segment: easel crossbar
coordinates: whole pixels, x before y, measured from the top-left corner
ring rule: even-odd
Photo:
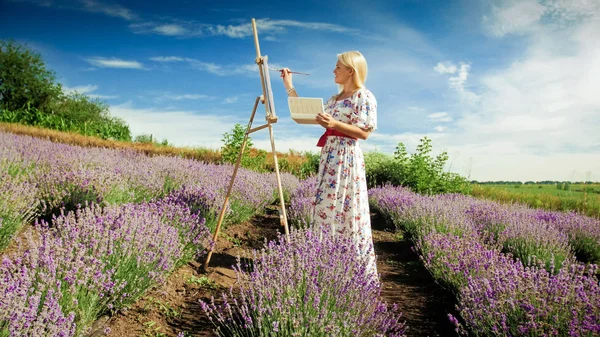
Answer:
[[[267,124],[251,129],[248,132],[248,134],[261,130],[265,128],[270,127],[268,126],[272,123],[267,123]]]

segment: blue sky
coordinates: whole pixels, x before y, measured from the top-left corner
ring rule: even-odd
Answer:
[[[170,2],[77,0],[0,0],[0,38],[11,38],[38,51],[67,90],[75,90],[108,102],[112,115],[126,119],[134,136],[146,132],[180,146],[220,147],[223,134],[230,131],[236,123],[247,124],[254,101],[261,91],[250,19],[256,18],[262,55],[268,55],[270,65],[310,73],[293,79],[300,96],[327,98],[337,91],[332,72],[337,54],[347,50],[360,50],[370,65],[366,85],[378,99],[378,130],[360,144],[364,151],[380,151],[391,155],[400,141],[412,152],[423,136],[431,137],[435,154],[445,149],[450,157],[447,169],[478,180],[600,180],[600,70],[600,49],[595,42],[600,36],[600,0],[446,1],[375,1],[367,2],[339,1],[316,2],[234,1],[227,2],[175,0]],[[323,129],[317,125],[296,125],[289,117],[285,90],[276,72],[270,73],[278,121],[274,128],[277,150],[317,151],[315,144]],[[270,149],[267,130],[250,135],[256,147]],[[256,127],[264,121],[264,107],[259,105]]]

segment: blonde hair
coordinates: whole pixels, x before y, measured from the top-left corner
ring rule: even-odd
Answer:
[[[356,51],[348,51],[337,55],[338,59],[341,64],[354,70],[353,77],[353,81],[355,85],[359,88],[364,88],[367,77],[368,69],[366,60],[360,52]]]

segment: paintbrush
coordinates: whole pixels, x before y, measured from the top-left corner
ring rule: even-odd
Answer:
[[[306,73],[305,73],[290,71],[288,72],[290,73],[304,75],[310,75]],[[284,70],[284,69],[269,68],[269,70],[277,71],[280,72]]]

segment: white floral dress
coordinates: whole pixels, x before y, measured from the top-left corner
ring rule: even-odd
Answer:
[[[353,239],[366,245],[366,249],[370,249],[367,269],[377,275],[377,271],[371,231],[370,213],[368,199],[364,159],[358,140],[341,136],[333,136],[329,135],[322,149],[318,174],[318,182],[313,215],[314,223],[318,228],[322,226],[330,226],[332,233],[336,233],[352,235]],[[355,125],[366,130],[375,130],[377,126],[377,102],[375,96],[367,89],[363,87],[348,98],[336,101],[336,95],[332,96],[324,105],[324,111],[340,122]]]

